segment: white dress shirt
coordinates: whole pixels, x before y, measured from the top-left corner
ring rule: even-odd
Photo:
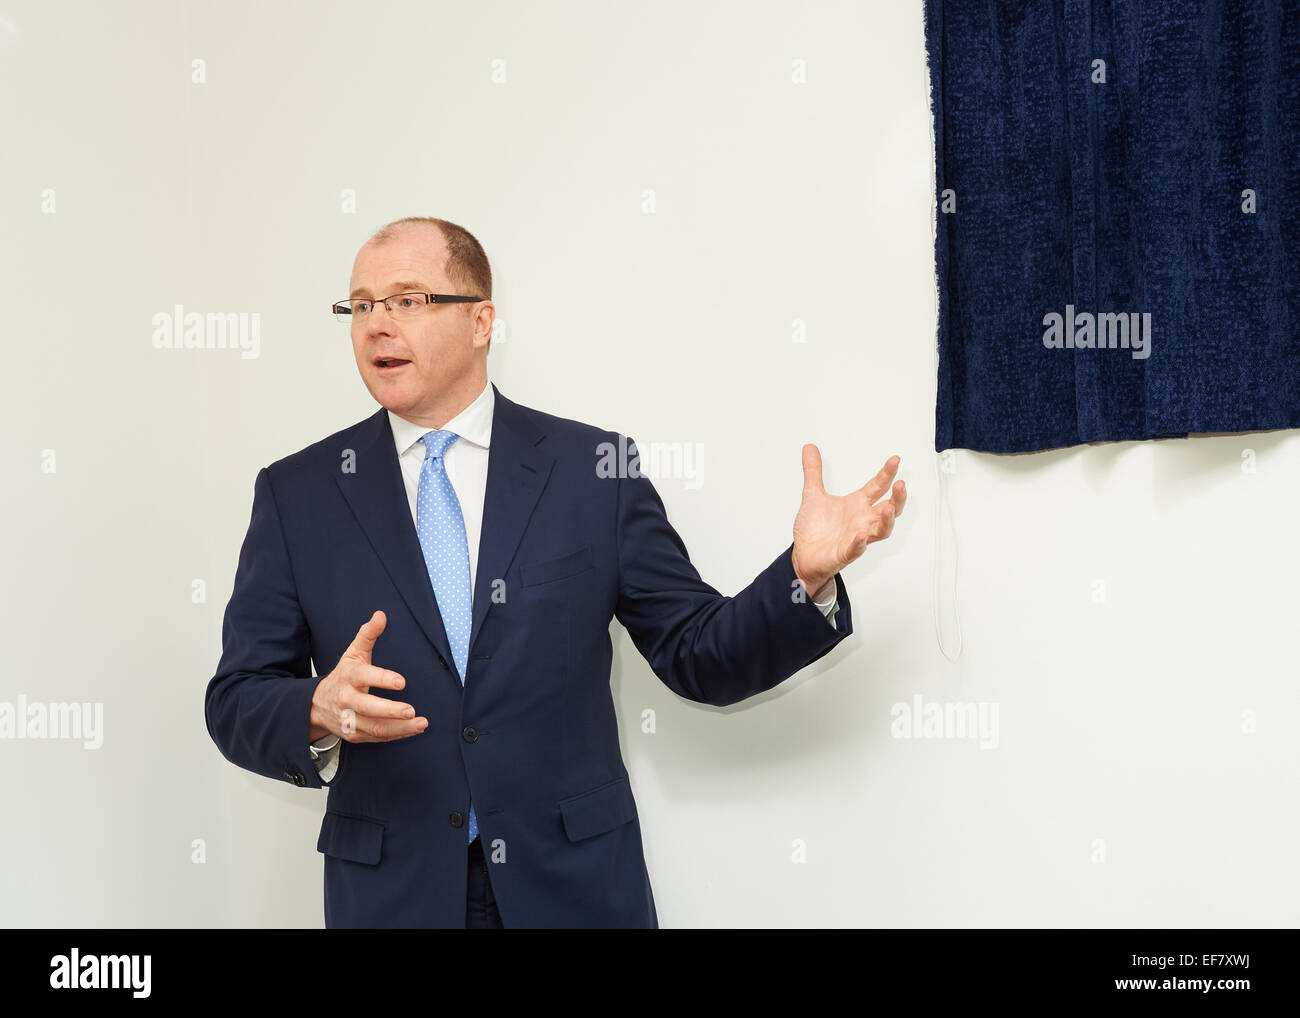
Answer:
[[[475,582],[488,468],[490,442],[494,412],[495,395],[489,381],[480,395],[464,410],[445,424],[441,430],[449,430],[460,436],[443,453],[444,467],[460,505],[465,525],[469,557],[471,597]],[[389,411],[388,414],[412,518],[416,521],[419,480],[427,448],[419,439],[433,429],[407,421]],[[328,784],[336,772],[339,752],[339,736],[329,735],[310,744],[310,754],[324,784]],[[813,601],[834,627],[834,614],[838,609],[836,584],[832,581],[830,596],[825,602]]]

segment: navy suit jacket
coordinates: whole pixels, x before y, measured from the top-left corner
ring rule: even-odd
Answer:
[[[204,697],[208,732],[225,757],[242,768],[305,788],[323,787],[308,751],[310,705],[319,677],[328,674],[376,608],[388,616],[371,661],[406,677],[404,690],[370,692],[410,703],[430,726],[419,735],[381,743],[342,743],[316,847],[324,855],[324,916],[327,927],[465,927],[467,824],[471,795],[500,913],[505,927],[658,927],[636,805],[622,756],[610,683],[610,619],[617,616],[659,679],[680,696],[708,705],[729,705],[766,690],[822,656],[852,632],[850,602],[840,576],[834,627],[796,583],[789,545],[743,590],[728,598],[701,579],[647,476],[599,477],[596,463],[604,442],[635,455],[636,444],[618,434],[521,406],[494,387],[495,400],[466,682],[458,677],[411,516],[386,410],[258,471],[251,517],[223,624],[223,654]]]

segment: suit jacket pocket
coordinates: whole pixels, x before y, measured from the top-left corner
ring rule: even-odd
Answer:
[[[338,858],[370,865],[377,864],[380,860],[385,825],[382,821],[327,809],[323,819],[317,846],[319,852]]]
[[[613,829],[636,818],[635,801],[626,775],[579,794],[560,800],[557,804],[562,816],[566,834],[570,841],[578,841]]]
[[[531,586],[569,577],[593,568],[594,562],[590,546],[584,546],[575,551],[558,558],[538,563],[520,565],[520,581],[522,586]]]

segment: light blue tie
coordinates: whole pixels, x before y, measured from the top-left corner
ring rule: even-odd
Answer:
[[[459,436],[449,430],[429,431],[419,439],[427,448],[420,475],[417,502],[417,532],[459,677],[464,686],[472,616],[472,595],[467,537],[461,506],[445,470],[442,454]],[[479,832],[472,802],[469,817],[468,842],[472,842]]]

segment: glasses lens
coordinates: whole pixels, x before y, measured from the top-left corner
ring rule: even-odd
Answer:
[[[396,295],[388,298],[385,302],[391,316],[399,318],[407,318],[415,316],[427,303],[426,294],[416,292]],[[376,305],[374,301],[362,299],[351,299],[333,305],[334,318],[343,322],[357,321],[370,313]]]
[[[416,314],[424,305],[426,301],[425,295],[421,293],[406,293],[389,298],[388,305],[391,309],[391,313],[396,317],[410,317]]]
[[[344,322],[352,322],[363,318],[373,309],[373,302],[369,300],[353,299],[334,304],[334,317],[338,320]]]

